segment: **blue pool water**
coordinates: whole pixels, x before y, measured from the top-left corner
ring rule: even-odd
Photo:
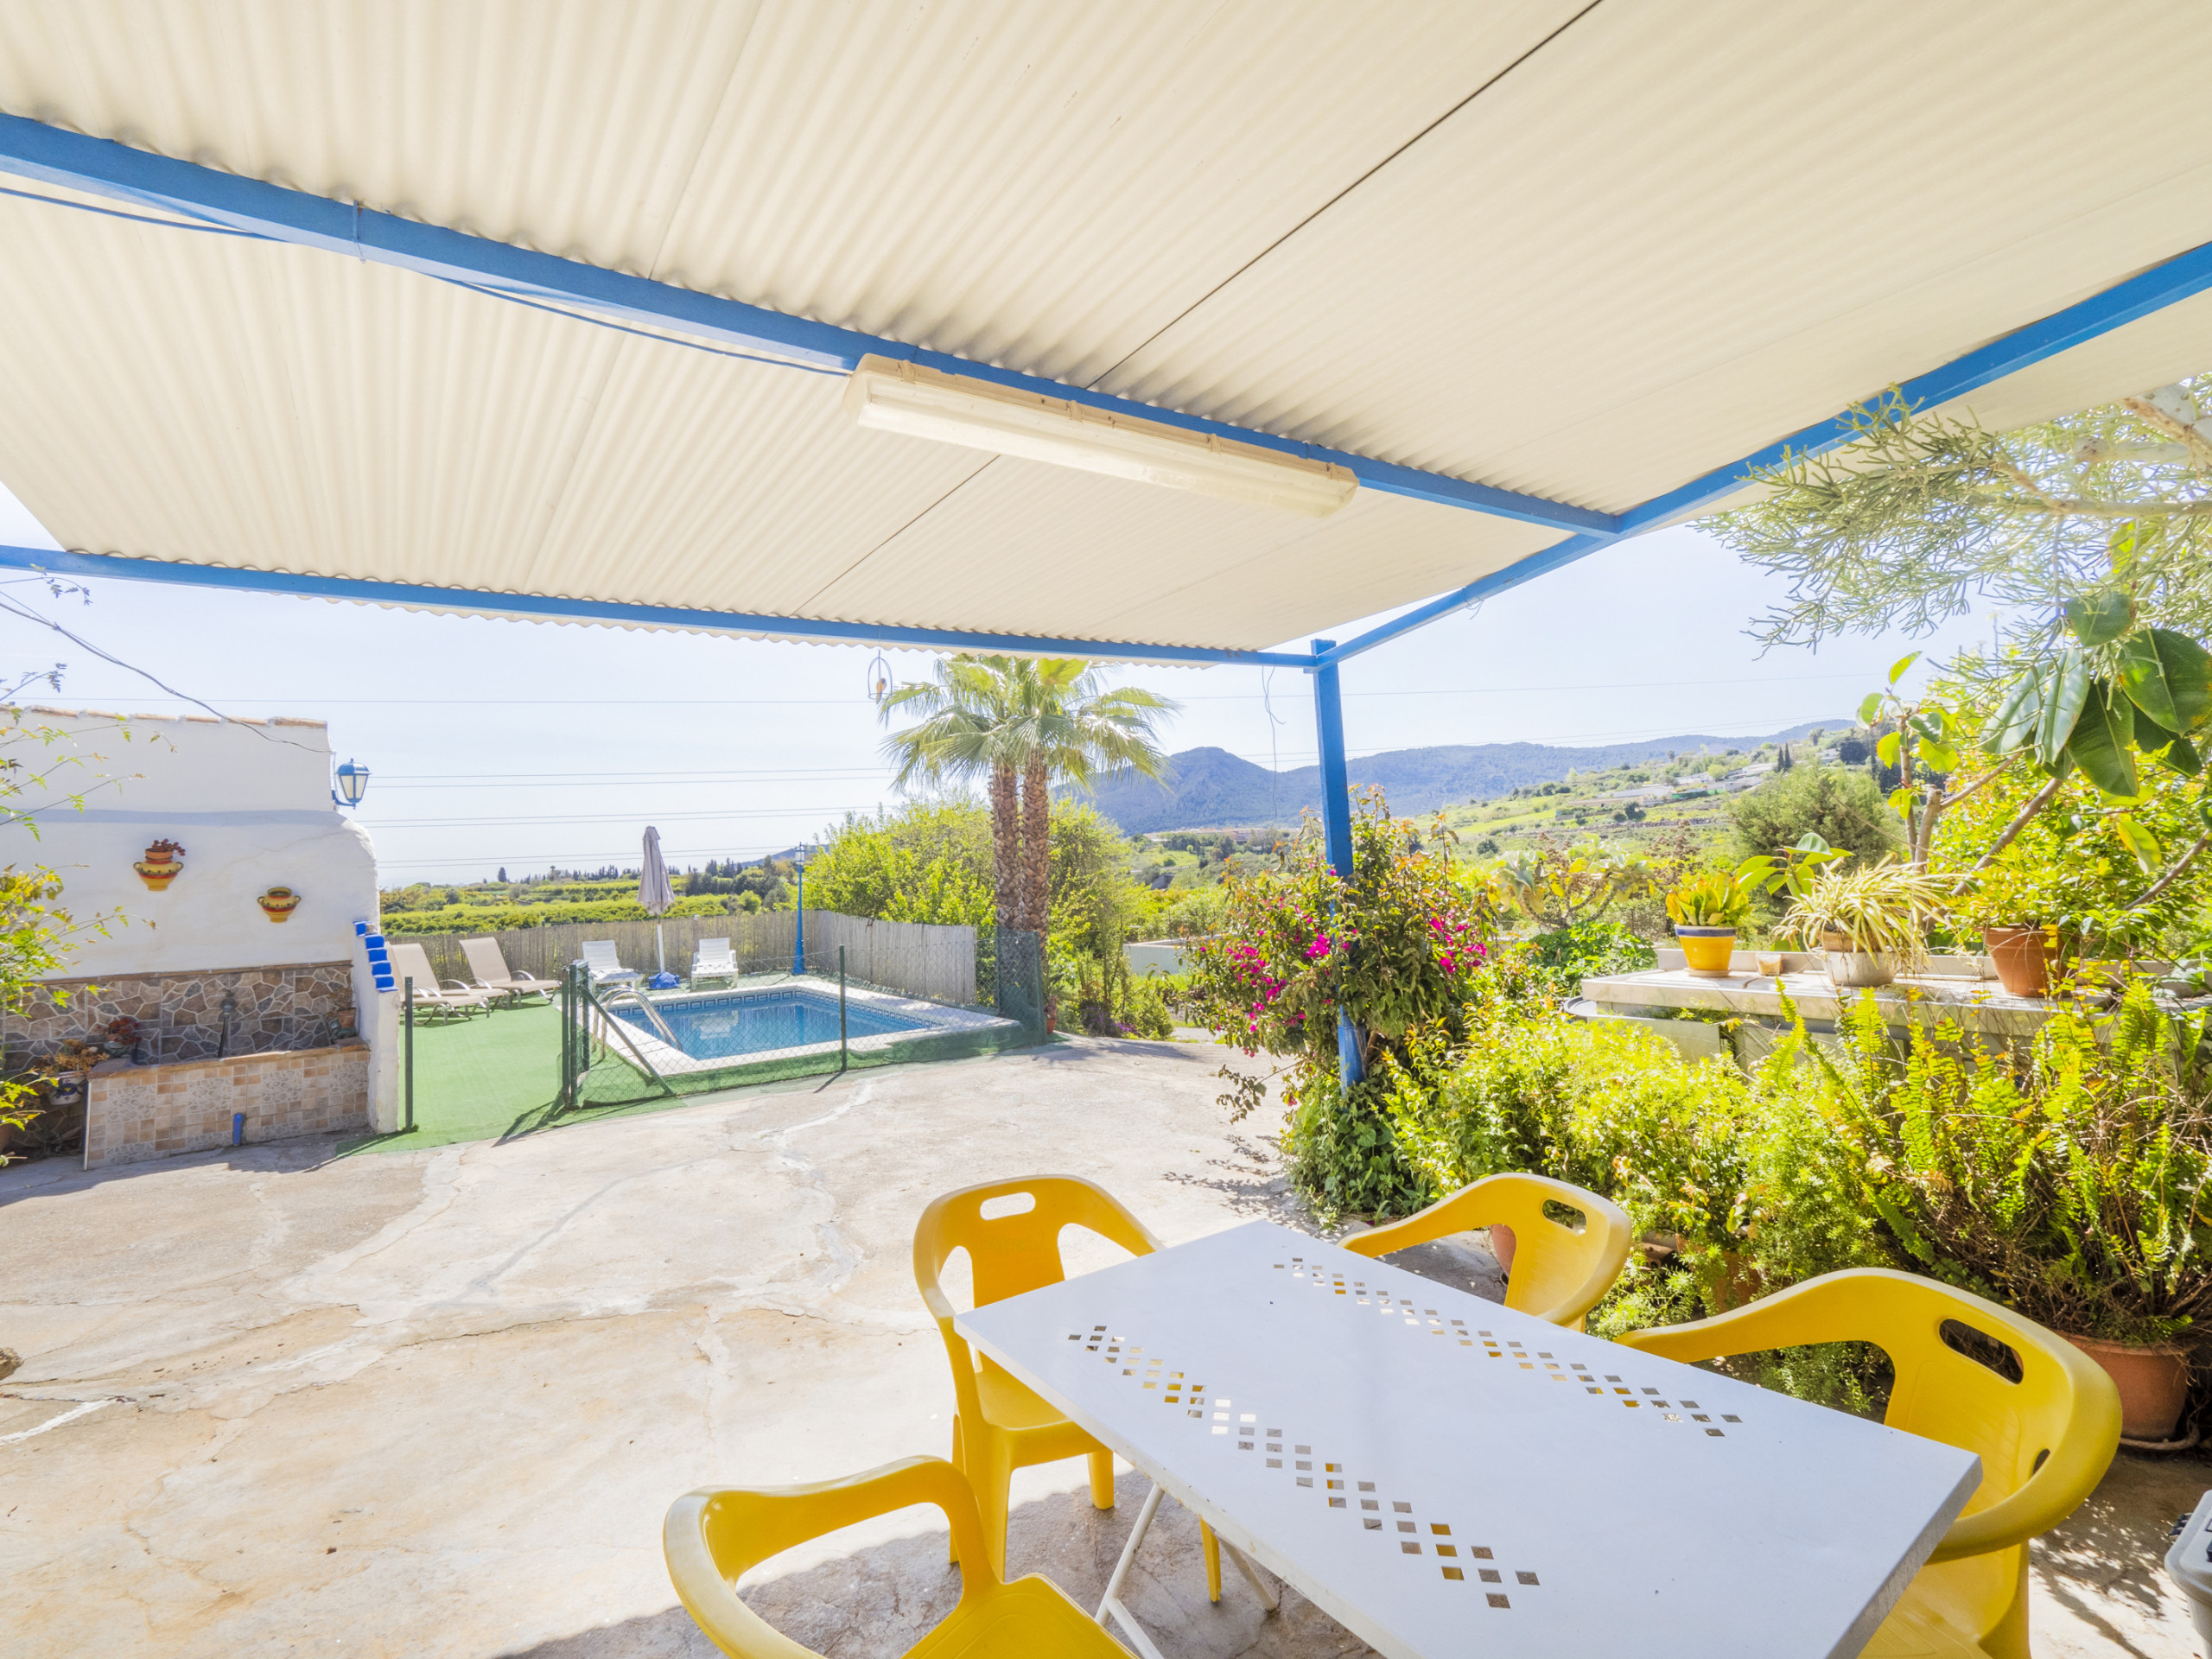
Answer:
[[[839,1016],[836,996],[801,988],[733,994],[685,1001],[654,1004],[684,1054],[694,1058],[724,1058],[838,1040]],[[928,1023],[853,1003],[847,1008],[847,1033],[849,1039],[929,1029]],[[644,1012],[633,1005],[614,1008],[616,1018],[657,1036]]]

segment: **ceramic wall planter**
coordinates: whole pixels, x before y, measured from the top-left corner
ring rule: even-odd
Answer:
[[[2055,929],[2030,926],[1990,926],[1982,934],[1985,952],[1991,957],[2005,992],[2015,996],[2049,996],[2052,969],[2073,950],[2074,941],[2058,934]]]
[[[1688,972],[1712,976],[1727,976],[1738,931],[1735,927],[1693,926],[1678,925],[1673,930],[1684,953]]]
[[[2123,1439],[2157,1444],[2173,1440],[2188,1394],[2189,1370],[2186,1349],[2172,1344],[2126,1344],[2070,1335],[2068,1339],[2094,1359],[2111,1376],[2121,1399]]]
[[[154,892],[164,891],[183,868],[184,847],[163,838],[148,846],[142,859],[132,867],[146,887]]]
[[[286,887],[272,887],[256,900],[272,923],[283,923],[302,902],[302,896]]]

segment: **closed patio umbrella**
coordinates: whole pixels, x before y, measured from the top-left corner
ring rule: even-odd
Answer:
[[[639,899],[649,914],[656,918],[656,954],[658,972],[665,974],[664,940],[659,918],[675,900],[657,829],[649,825],[644,832],[643,859]]]

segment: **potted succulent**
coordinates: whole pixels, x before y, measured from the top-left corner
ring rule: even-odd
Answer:
[[[185,849],[169,839],[161,838],[148,846],[142,859],[133,864],[134,869],[146,887],[154,892],[162,892],[181,870]]]
[[[1824,964],[1833,984],[1840,988],[1889,984],[1899,971],[1910,973],[1927,963],[1924,928],[1945,912],[1949,883],[1923,870],[1892,860],[1851,869],[1824,869],[1808,881],[1784,919],[1784,926],[1824,952]]]
[[[1691,973],[1715,976],[1726,976],[1739,925],[1748,913],[1754,890],[1740,871],[1711,869],[1694,874],[1665,895],[1664,903]]]

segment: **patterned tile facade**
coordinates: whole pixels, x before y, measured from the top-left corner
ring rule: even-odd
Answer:
[[[89,1078],[86,1168],[139,1162],[231,1144],[233,1114],[245,1114],[243,1140],[254,1143],[306,1135],[366,1129],[368,1123],[368,1050],[355,1040],[337,1046],[156,1065],[112,1061],[94,1069]]]
[[[99,1039],[105,1024],[119,1016],[136,1019],[143,1029],[135,1058],[142,1065],[324,1047],[353,1035],[356,1017],[350,963],[334,963],[265,966],[228,971],[50,981],[34,990],[23,1015],[8,1015],[0,1027],[9,1064],[16,1068],[54,1052],[67,1039]],[[68,994],[66,1006],[56,1000],[56,990]]]

